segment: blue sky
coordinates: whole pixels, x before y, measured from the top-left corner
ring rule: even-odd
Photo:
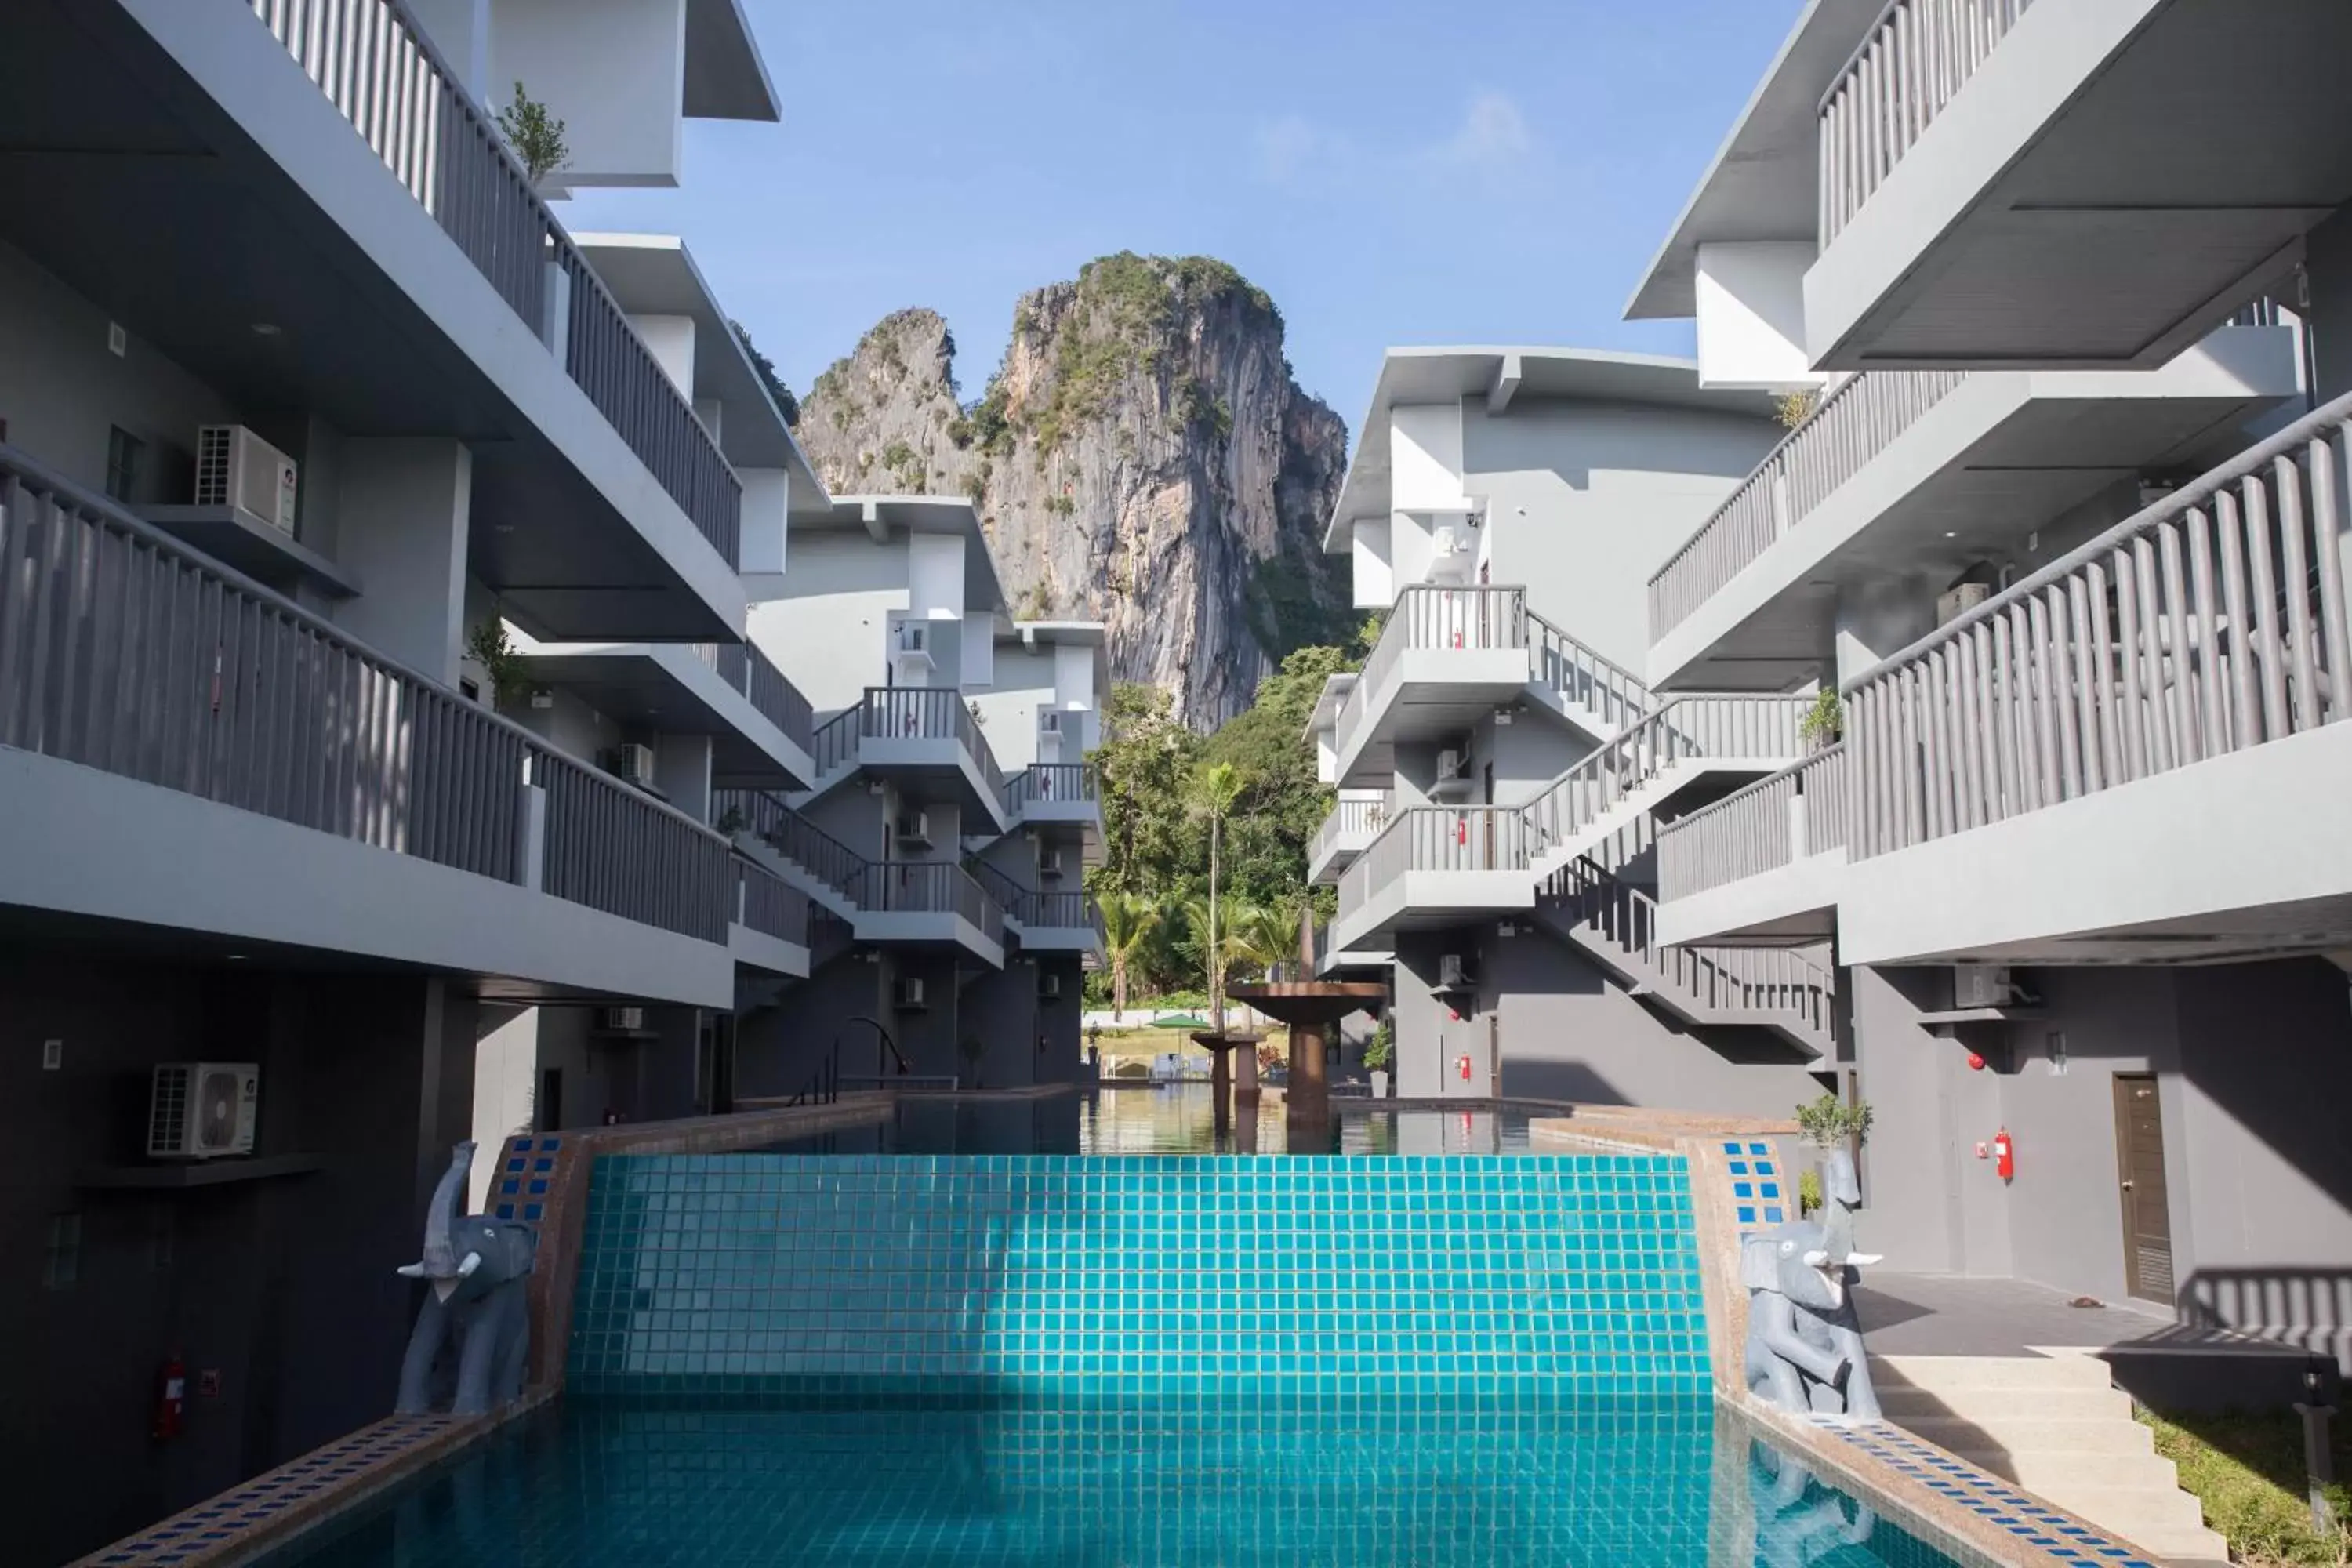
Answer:
[[[588,193],[561,209],[574,229],[639,228],[683,234],[722,297],[799,391],[889,310],[927,304],[950,320],[966,397],[975,395],[1002,353],[1016,296],[1110,250],[1205,254],[1228,259],[1278,301],[1300,381],[1355,425],[1388,343],[1509,341],[1689,353],[1688,324],[1622,322],[1622,302],[1796,14],[1801,0],[744,0],[785,109],[782,125],[688,124],[682,190]]]

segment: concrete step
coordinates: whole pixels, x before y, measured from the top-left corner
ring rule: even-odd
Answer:
[[[1974,1421],[1950,1416],[1907,1416],[1895,1423],[1923,1439],[1952,1451],[1981,1451],[1994,1446],[2011,1454],[2053,1455],[2076,1454],[2131,1455],[2154,1453],[2152,1432],[2130,1420],[2046,1420],[2021,1418],[2002,1421],[1996,1435]]]
[[[2073,1453],[2015,1453],[1992,1447],[1956,1450],[1958,1458],[2032,1491],[2046,1485],[2069,1483],[2108,1488],[2178,1488],[2177,1471],[2173,1464],[2152,1452],[2129,1454]]]
[[[2175,1486],[2112,1488],[2063,1483],[2041,1485],[2028,1489],[2057,1505],[2137,1541],[2147,1531],[2196,1530],[2205,1527],[2198,1499]]]
[[[2129,1419],[2133,1409],[2129,1395],[2116,1388],[2063,1385],[2028,1388],[1978,1387],[1921,1388],[1896,1382],[1875,1385],[1887,1417],[1901,1424],[1912,1416],[1948,1416],[1969,1420],[1991,1429],[2005,1422],[2017,1419],[2054,1420]]]
[[[2113,1374],[2105,1363],[2090,1355],[2002,1357],[1874,1355],[1869,1360],[1882,1394],[1891,1384],[1930,1390],[1986,1389],[2028,1390],[2051,1389],[2110,1389]]]

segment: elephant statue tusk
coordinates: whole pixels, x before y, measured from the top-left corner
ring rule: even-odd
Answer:
[[[481,1255],[477,1251],[469,1251],[458,1267],[457,1273],[458,1278],[463,1279],[470,1278],[482,1264]]]
[[[1823,1269],[1829,1267],[1832,1262],[1827,1249],[1817,1249],[1807,1250],[1802,1256],[1803,1262],[1808,1266],[1817,1269]]]
[[[401,1277],[411,1279],[424,1279],[425,1274],[425,1265],[421,1262],[398,1267],[394,1272]]]

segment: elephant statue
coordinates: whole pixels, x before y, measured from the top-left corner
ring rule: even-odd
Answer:
[[[532,1226],[463,1214],[467,1179],[477,1145],[469,1141],[457,1143],[427,1209],[421,1261],[398,1268],[399,1275],[430,1283],[403,1361],[395,1412],[402,1415],[427,1414],[433,1407],[436,1367],[446,1343],[455,1341],[457,1364],[452,1415],[479,1415],[520,1395],[530,1342],[526,1281],[534,1266],[538,1237]]]
[[[1853,1214],[1861,1198],[1852,1160],[1844,1151],[1832,1151],[1822,1163],[1824,1219],[1791,1223],[1742,1239],[1741,1279],[1749,1295],[1745,1379],[1754,1394],[1782,1409],[1874,1420],[1882,1418],[1850,1293],[1858,1268],[1877,1263],[1879,1257],[1853,1252]]]
[[[1752,1560],[1769,1568],[1807,1568],[1869,1542],[1877,1524],[1875,1514],[1863,1503],[1843,1501],[1836,1493],[1821,1488],[1810,1469],[1793,1457],[1783,1455],[1759,1442],[1751,1444],[1751,1495],[1754,1504],[1757,1540]]]

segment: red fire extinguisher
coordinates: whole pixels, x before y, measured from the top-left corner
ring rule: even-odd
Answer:
[[[1470,1080],[1472,1075],[1471,1056],[1465,1054],[1457,1058],[1457,1068],[1459,1078],[1465,1082]]]
[[[180,1436],[183,1427],[186,1399],[186,1372],[182,1355],[176,1350],[167,1358],[159,1373],[157,1395],[151,1435],[157,1440],[168,1440]]]
[[[2011,1136],[2004,1127],[1998,1131],[1993,1145],[1997,1174],[2005,1183],[2013,1181],[2015,1173],[2014,1148]]]

